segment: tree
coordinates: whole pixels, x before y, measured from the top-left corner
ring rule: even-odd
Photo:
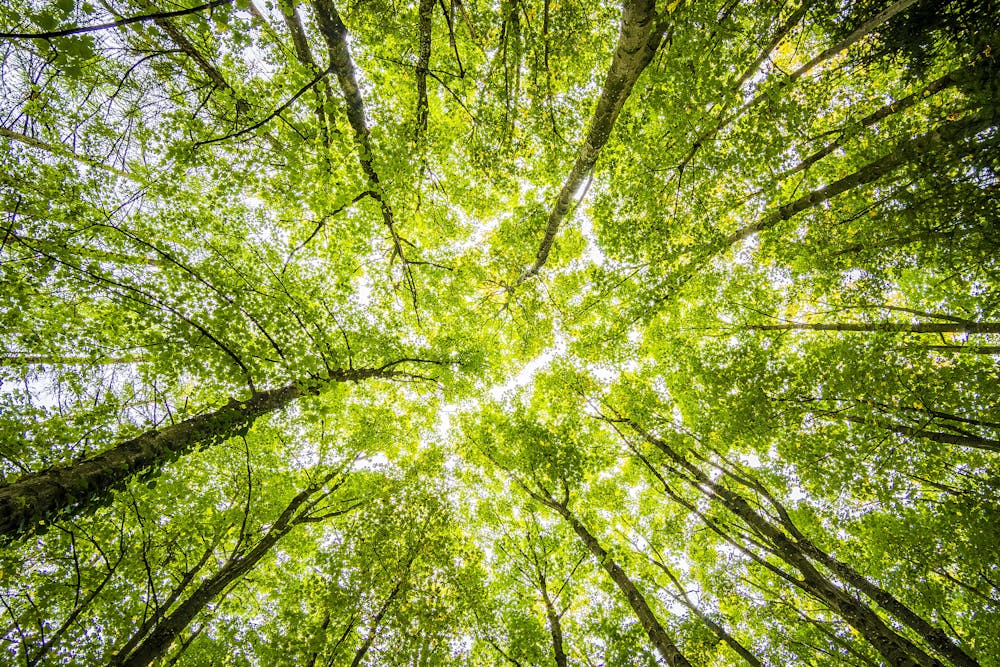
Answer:
[[[3,661],[17,664],[536,665],[999,665],[1000,392],[995,369],[1000,342],[997,33],[995,0],[800,2],[542,0],[366,2],[271,0],[48,2],[11,1],[0,10],[0,614]]]

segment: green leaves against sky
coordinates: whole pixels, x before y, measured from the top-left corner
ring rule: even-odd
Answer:
[[[15,665],[787,665],[1000,666],[1000,359],[997,6],[993,0],[745,2],[530,0],[95,2],[12,0],[0,7],[0,663]]]

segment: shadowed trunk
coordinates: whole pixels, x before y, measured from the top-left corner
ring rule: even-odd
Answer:
[[[308,385],[290,384],[280,388],[256,393],[245,401],[231,400],[219,409],[160,429],[151,430],[78,462],[24,475],[12,483],[0,488],[0,535],[21,536],[43,519],[92,505],[136,474],[156,471],[169,461],[188,452],[197,445],[208,446],[222,441],[250,427],[259,416],[279,410],[304,394],[317,394],[323,387],[337,382],[358,381],[375,377],[393,377],[396,373],[387,366],[376,369],[357,369],[334,371],[325,379]]]

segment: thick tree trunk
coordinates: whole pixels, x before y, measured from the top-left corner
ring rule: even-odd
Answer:
[[[220,442],[249,427],[260,416],[281,409],[304,394],[317,393],[323,386],[337,382],[358,381],[374,377],[392,377],[394,372],[384,367],[380,369],[356,369],[335,371],[326,379],[307,386],[292,384],[276,389],[256,393],[245,401],[233,400],[213,412],[194,417],[164,428],[152,430],[78,462],[22,476],[14,482],[0,488],[0,535],[21,536],[41,520],[94,503],[136,474],[155,471],[172,459],[188,452],[197,445],[208,445]]]
[[[624,0],[619,40],[585,140],[579,151],[576,161],[550,213],[542,242],[537,252],[535,263],[523,271],[517,282],[522,282],[538,273],[546,261],[558,230],[568,212],[579,189],[592,170],[637,79],[651,61],[662,39],[665,26],[657,20],[653,0]]]

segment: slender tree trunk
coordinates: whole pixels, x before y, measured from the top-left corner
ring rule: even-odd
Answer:
[[[432,39],[432,22],[435,0],[420,0],[418,11],[419,50],[416,71],[417,96],[415,137],[419,146],[422,138],[427,129],[429,113],[427,95],[427,77],[431,53]]]
[[[867,128],[924,100],[928,97],[968,79],[978,68],[974,64],[943,75],[920,90],[887,104],[854,123],[857,128]],[[781,173],[778,178],[785,178],[807,169],[842,146],[844,136],[850,134],[850,123],[841,133],[841,138],[828,144],[821,149],[813,153],[793,167]]]
[[[539,582],[541,589],[543,599],[546,609],[546,614],[553,646],[554,661],[557,667],[567,667],[567,657],[564,648],[563,634],[560,617],[549,595],[544,575],[539,572]]]
[[[764,667],[762,662],[724,628],[701,610],[697,605],[691,602],[680,583],[666,564],[654,559],[650,560],[665,573],[678,593],[671,596],[692,612],[723,641],[747,662],[752,667]]]
[[[926,653],[912,642],[894,631],[870,608],[849,592],[839,587],[817,569],[796,542],[753,509],[743,497],[714,481],[700,469],[678,453],[664,441],[653,436],[632,421],[626,422],[648,442],[656,447],[690,476],[695,488],[709,497],[717,500],[769,544],[772,553],[800,572],[802,587],[822,601],[843,618],[882,655],[888,664],[899,667],[942,667],[942,663]]]
[[[297,60],[315,74],[319,74],[322,70],[318,66],[310,48],[307,34],[297,9],[291,0],[280,0],[279,9],[284,23],[291,36]],[[331,91],[324,79],[316,84],[316,92],[317,100],[315,112],[324,144],[329,149],[329,120],[327,116],[325,102],[332,100]]]
[[[876,426],[901,435],[926,439],[945,444],[951,444],[990,451],[1000,452],[1000,441],[978,436],[933,431],[878,421],[852,416],[843,416],[847,421],[859,424]]]
[[[517,278],[520,283],[537,274],[546,261],[559,228],[569,211],[574,198],[586,178],[591,172],[637,79],[651,61],[662,39],[666,24],[657,21],[653,0],[624,0],[619,40],[585,140],[579,151],[576,161],[560,192],[548,219],[543,239],[537,253],[535,262]]]
[[[915,160],[929,152],[943,148],[976,134],[993,125],[994,121],[987,113],[977,113],[963,119],[946,124],[917,137],[898,143],[883,157],[838,180],[779,207],[759,221],[747,225],[728,236],[724,241],[723,247],[730,247],[756,233],[769,229],[801,212],[819,205],[838,195],[862,185],[874,182],[891,173],[899,167]]]
[[[761,483],[750,476],[736,472],[728,467],[722,467],[727,477],[760,494],[776,510],[779,522],[794,540],[797,547],[808,557],[822,565],[844,582],[854,587],[919,635],[926,644],[939,654],[949,659],[952,663],[961,667],[979,667],[979,663],[965,652],[944,632],[931,624],[897,598],[858,572],[848,564],[837,559],[815,545],[796,525],[784,505]]]
[[[9,139],[31,147],[46,151],[54,155],[65,157],[90,167],[101,169],[110,173],[141,184],[147,183],[144,178],[126,171],[119,170],[107,164],[107,162],[86,156],[82,156],[63,146],[48,143],[0,126],[0,137]]]
[[[603,547],[594,535],[578,520],[565,503],[560,503],[551,497],[527,490],[532,496],[561,515],[573,529],[590,552],[622,592],[650,639],[654,647],[670,667],[691,667],[691,664],[668,635],[641,593],[627,574]]]
[[[869,332],[930,333],[983,334],[989,334],[1000,333],[1000,323],[992,322],[963,322],[959,323],[925,322],[912,323],[898,322],[858,323],[845,322],[823,323],[809,323],[791,322],[787,323],[764,325],[749,325],[750,329],[761,331],[801,330],[822,331]]]
[[[759,72],[761,66],[805,15],[810,7],[810,3],[808,0],[781,25],[768,44],[740,77],[733,82],[729,89],[731,95],[738,95],[743,85],[753,76]],[[677,166],[676,171],[682,173],[700,148],[727,124],[735,120],[736,116],[726,116],[724,107],[722,117],[711,127],[698,135],[685,156]]]
[[[350,667],[360,667],[365,657],[376,637],[382,620],[400,592],[409,575],[413,563],[419,551],[415,550],[406,563],[402,574],[372,620],[363,642],[356,652]]]
[[[828,48],[789,75],[772,90],[765,90],[760,92],[729,115],[721,118],[715,126],[698,136],[688,154],[678,166],[678,170],[683,170],[698,149],[707,142],[711,140],[721,131],[749,111],[768,99],[790,87],[799,79],[819,65],[844,51],[900,13],[914,4],[918,0],[899,0],[879,14],[868,21],[842,40]],[[808,6],[798,10],[803,13]]]
[[[312,3],[318,27],[327,43],[331,68],[336,75],[346,106],[347,117],[354,133],[359,163],[374,193],[373,198],[379,202],[384,224],[388,231],[393,245],[393,258],[398,257],[404,266],[405,279],[416,311],[416,286],[403,247],[404,242],[398,232],[393,210],[385,197],[379,176],[373,164],[374,153],[366,115],[364,99],[357,81],[356,69],[347,42],[348,31],[332,0],[313,0]]]
[[[28,531],[40,520],[92,505],[136,474],[156,471],[169,461],[188,452],[197,445],[206,446],[220,442],[251,426],[258,417],[281,409],[302,395],[318,393],[323,387],[336,382],[357,381],[375,377],[391,377],[397,373],[385,367],[378,369],[355,369],[334,371],[325,379],[307,386],[292,384],[280,388],[256,393],[246,401],[231,400],[219,409],[157,430],[152,430],[78,462],[22,476],[13,483],[0,487],[0,535],[17,537]]]
[[[261,540],[246,552],[235,554],[220,570],[200,584],[193,594],[162,620],[142,642],[128,655],[116,656],[112,661],[113,665],[125,667],[144,667],[165,653],[171,644],[188,626],[195,617],[227,588],[253,569],[271,550],[278,541],[291,531],[315,503],[337,488],[338,484],[315,500],[310,502],[317,493],[339,473],[331,473],[319,483],[308,487],[296,495]]]
[[[191,568],[183,574],[181,579],[164,602],[151,616],[144,621],[124,646],[117,650],[117,655],[126,656],[130,654],[150,631],[170,609],[187,589],[197,575],[204,567],[215,551],[217,540],[206,548],[200,560]]]

